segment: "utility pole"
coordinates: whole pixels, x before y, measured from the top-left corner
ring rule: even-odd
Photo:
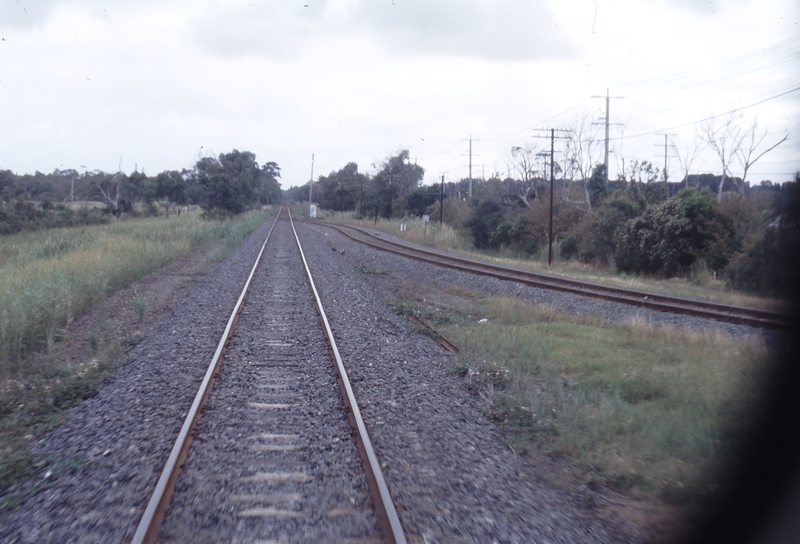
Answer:
[[[443,225],[443,209],[444,189],[444,180],[445,176],[446,175],[442,174],[441,180],[440,197],[440,226]]]
[[[549,239],[548,262],[548,267],[552,266],[553,227],[554,185],[554,142],[556,138],[555,132],[569,132],[568,130],[551,128],[549,129],[551,142],[550,159],[550,191],[549,214]],[[565,136],[560,136],[559,139],[563,139],[568,138]],[[547,129],[534,129],[537,130],[549,130]],[[537,135],[538,138],[546,137]]]
[[[389,174],[390,188],[389,194],[388,217],[391,221],[392,213],[393,188],[393,183],[395,175],[393,174]]]
[[[314,162],[314,155],[312,152],[311,170],[311,174],[309,186],[309,205],[311,205],[312,199],[313,176]]]
[[[74,176],[71,181],[70,202],[74,202]],[[86,166],[84,165],[80,165],[80,167],[84,169],[84,178],[86,177],[87,173]]]
[[[668,136],[675,134],[662,134],[658,133],[657,135],[664,135],[664,167],[663,171],[664,177],[664,181],[668,183]],[[659,145],[661,144],[656,144]]]
[[[462,139],[462,141],[469,141],[469,189],[468,194],[470,198],[473,196],[473,188],[472,165],[472,159],[473,155],[472,150],[472,145],[473,139],[470,133],[469,139]],[[479,140],[473,140],[476,141],[481,141]]]
[[[606,185],[608,184],[609,168],[609,131],[610,121],[609,123],[610,115],[609,111],[610,109],[610,98],[621,99],[625,97],[618,97],[620,96],[611,97],[609,93],[608,87],[606,97],[595,95],[591,98],[605,98],[606,103],[605,112],[605,119],[604,123],[605,127],[605,143],[604,156],[605,178]]]

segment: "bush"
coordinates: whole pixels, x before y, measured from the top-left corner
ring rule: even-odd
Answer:
[[[616,191],[612,197],[606,199],[587,216],[587,220],[576,223],[565,237],[561,244],[561,256],[568,259],[577,258],[584,262],[590,262],[603,266],[607,265],[616,252],[616,231],[629,220],[638,216],[642,212],[639,204],[621,191]]]
[[[649,207],[642,215],[627,222],[620,228],[615,237],[617,248],[615,255],[615,263],[619,271],[671,277],[686,272],[696,259],[690,243],[692,224],[686,216],[683,204],[680,200],[672,198],[658,205]]]
[[[793,300],[797,300],[798,290],[797,271],[800,270],[800,173],[794,182],[785,183],[778,204],[778,218],[774,223],[757,233],[752,234],[746,239],[743,250],[735,255],[726,270],[726,277],[733,287],[753,292],[775,296],[779,295]]]
[[[707,266],[713,270],[720,270],[729,258],[733,231],[731,222],[719,213],[714,195],[705,187],[702,191],[685,189],[672,198],[653,206],[649,206],[642,215],[628,221],[615,232],[615,262],[619,271],[648,274],[669,277],[687,273],[696,261],[705,259]]]
[[[475,210],[470,218],[464,225],[471,230],[474,246],[478,249],[484,249],[497,247],[498,241],[494,234],[500,224],[505,223],[502,209],[499,204],[488,200],[480,203]]]

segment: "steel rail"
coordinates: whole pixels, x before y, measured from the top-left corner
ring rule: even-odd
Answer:
[[[212,389],[222,358],[254,276],[275,225],[282,211],[282,207],[277,213],[229,319],[218,345],[178,436],[131,542],[131,544],[150,544],[156,542],[160,528],[172,497],[180,468],[186,458],[196,430],[196,425],[200,418],[202,409]]]
[[[289,218],[321,320],[332,352],[334,356],[338,372],[339,382],[344,392],[344,401],[348,408],[351,421],[357,429],[357,445],[362,457],[362,463],[368,478],[377,514],[381,523],[384,539],[390,544],[406,544],[407,541],[379,463],[375,453],[339,351],[326,314],[323,307],[300,242],[289,210]]]
[[[792,330],[797,329],[797,324],[791,316],[767,311],[629,289],[619,288],[500,265],[492,264],[415,247],[384,238],[359,227],[323,222],[317,222],[336,230],[351,239],[381,250],[394,253],[423,262],[434,264],[465,272],[517,282],[532,286],[602,299],[664,312],[683,314],[756,327]],[[345,228],[352,229],[382,243],[363,239],[346,232]],[[382,244],[392,245],[400,250]]]

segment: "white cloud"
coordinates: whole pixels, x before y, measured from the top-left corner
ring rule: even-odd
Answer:
[[[442,55],[505,61],[530,61],[538,59],[573,55],[577,51],[556,25],[546,0],[523,2],[512,0],[444,0],[433,2],[422,0],[362,0],[334,3],[293,0],[289,2],[257,2],[238,4],[215,4],[191,21],[191,36],[203,50],[226,56],[252,55],[279,58],[294,56],[323,40],[345,35],[365,36],[382,46],[393,55]]]
[[[566,56],[574,53],[575,49],[556,25],[547,0],[539,0],[526,2],[511,0],[445,0],[434,2],[423,0],[360,0],[354,10],[354,20],[373,31],[377,40],[392,51],[412,52],[418,54],[438,54],[505,61],[525,61]]]
[[[19,0],[6,0],[0,6],[0,31],[7,32],[12,29],[29,29],[39,27],[45,23],[50,16],[57,3],[57,0],[37,0],[33,1]]]

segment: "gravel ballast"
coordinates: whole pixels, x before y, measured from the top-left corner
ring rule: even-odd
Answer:
[[[474,406],[474,401],[451,372],[452,356],[429,337],[415,333],[410,321],[389,311],[369,289],[365,289],[363,276],[354,267],[367,263],[418,282],[424,265],[370,249],[331,233],[326,236],[318,226],[298,225],[312,271],[326,271],[315,279],[363,413],[406,531],[428,542],[487,542],[510,543],[543,542],[635,542],[610,520],[597,518],[585,506],[586,498],[549,487],[504,444],[494,424]],[[430,267],[431,278],[444,273],[442,269]]]
[[[404,529],[412,541],[432,543],[639,542],[624,521],[597,515],[591,492],[580,487],[570,491],[548,484],[544,473],[553,467],[535,466],[505,445],[497,428],[451,370],[454,357],[429,337],[417,333],[411,322],[384,307],[379,295],[369,288],[359,266],[390,270],[406,284],[460,285],[477,291],[515,296],[550,304],[563,311],[585,311],[586,299],[434,267],[362,246],[324,228],[302,224],[296,226]],[[18,509],[0,515],[0,542],[124,542],[132,536],[266,232],[269,224],[261,227],[195,287],[173,315],[127,355],[131,361],[103,386],[99,394],[76,408],[70,422],[36,442],[34,451],[47,459],[36,478],[9,489],[4,496],[24,497]],[[291,500],[301,489],[269,490],[290,498],[272,507],[308,511],[322,524],[306,531],[285,518],[268,530],[243,531],[237,543],[267,538],[280,542],[325,542],[320,527],[351,503],[360,522],[344,522],[368,536],[375,522],[363,509],[369,503],[351,457],[335,458],[333,444],[347,443],[348,435],[329,364],[321,374],[289,367],[235,370],[235,366],[258,362],[273,367],[278,359],[263,354],[265,346],[301,341],[301,335],[258,336],[258,326],[269,326],[269,314],[246,308],[219,380],[178,488],[179,492],[161,536],[173,541],[199,541],[186,535],[197,529],[209,532],[205,541],[231,541],[249,517],[239,515],[243,496],[264,495],[266,491],[229,485],[242,479],[237,462],[254,473],[270,470],[242,439],[260,435],[297,435],[298,455],[273,450],[274,468],[314,471],[330,483],[306,510]],[[254,419],[243,409],[247,402],[276,404],[300,404],[296,411]],[[259,390],[253,377],[269,371],[281,373],[270,378],[276,386],[299,377],[300,385]],[[589,312],[617,314],[621,305],[589,300]],[[293,301],[266,289],[252,298],[285,298],[287,320],[294,319]],[[326,357],[315,348],[304,355],[306,361]],[[260,269],[257,282],[267,282],[269,267]],[[305,424],[301,416],[317,414],[315,422]],[[279,224],[274,235],[284,236],[287,226]],[[203,435],[213,429],[224,442]],[[215,477],[202,475],[209,462]],[[278,260],[290,261],[287,248]],[[234,432],[233,421],[244,427]]]

